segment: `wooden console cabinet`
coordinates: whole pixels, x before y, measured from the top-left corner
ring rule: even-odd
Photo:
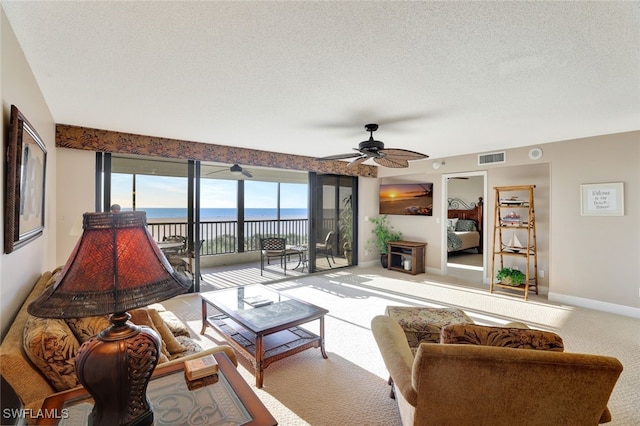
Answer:
[[[414,275],[425,272],[425,259],[427,243],[407,241],[396,241],[388,243],[388,269],[408,273]],[[406,267],[405,262],[407,259],[410,263],[410,268]]]

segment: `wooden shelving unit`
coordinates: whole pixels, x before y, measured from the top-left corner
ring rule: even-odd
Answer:
[[[526,301],[531,288],[538,294],[538,279],[537,250],[534,199],[534,191],[535,185],[521,185],[519,186],[510,186],[494,187],[495,195],[494,229],[492,251],[492,259],[490,292],[510,290],[510,295],[515,291],[523,292]],[[526,277],[524,283],[518,286],[507,285],[497,282],[496,273],[505,266],[509,267],[522,267]],[[509,264],[505,265],[505,259],[509,259]]]
[[[427,243],[407,241],[395,241],[388,243],[388,269],[408,273],[414,275],[425,272],[425,261],[426,247]],[[409,269],[405,269],[404,260],[408,258],[411,264]]]

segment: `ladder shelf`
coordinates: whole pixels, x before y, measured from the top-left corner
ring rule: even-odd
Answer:
[[[510,290],[508,294],[513,294],[513,291],[522,292],[525,300],[527,300],[531,289],[538,295],[538,276],[536,230],[535,222],[534,193],[535,185],[519,185],[494,187],[495,195],[494,228],[492,250],[491,280],[490,289],[491,293],[502,290]],[[497,281],[497,274],[499,270],[506,267],[518,269],[524,268],[525,281],[519,285],[509,285]]]

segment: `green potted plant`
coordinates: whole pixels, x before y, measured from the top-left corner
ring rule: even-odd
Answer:
[[[345,256],[349,265],[352,264],[353,219],[352,202],[352,195],[348,195],[343,198],[343,208],[340,214],[339,225],[343,242],[343,248]]]
[[[374,225],[372,232],[373,236],[368,242],[368,249],[377,249],[381,255],[381,263],[384,268],[387,268],[387,259],[388,243],[401,240],[402,236],[401,232],[395,231],[393,230],[393,226],[389,224],[387,215],[382,215],[384,216],[369,219]]]
[[[518,286],[522,284],[526,279],[526,275],[521,271],[517,269],[513,268],[503,267],[498,271],[497,276],[498,281],[502,284],[512,286]]]

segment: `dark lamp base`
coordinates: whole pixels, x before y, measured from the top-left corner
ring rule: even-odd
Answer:
[[[153,329],[146,327],[139,327],[127,321],[131,316],[127,313],[118,313],[111,316],[110,321],[112,325],[87,341],[81,346],[76,357],[76,373],[80,382],[93,397],[95,404],[88,420],[90,426],[112,426],[117,425],[144,426],[153,424],[153,414],[150,402],[146,396],[147,385],[158,362],[161,339]]]

